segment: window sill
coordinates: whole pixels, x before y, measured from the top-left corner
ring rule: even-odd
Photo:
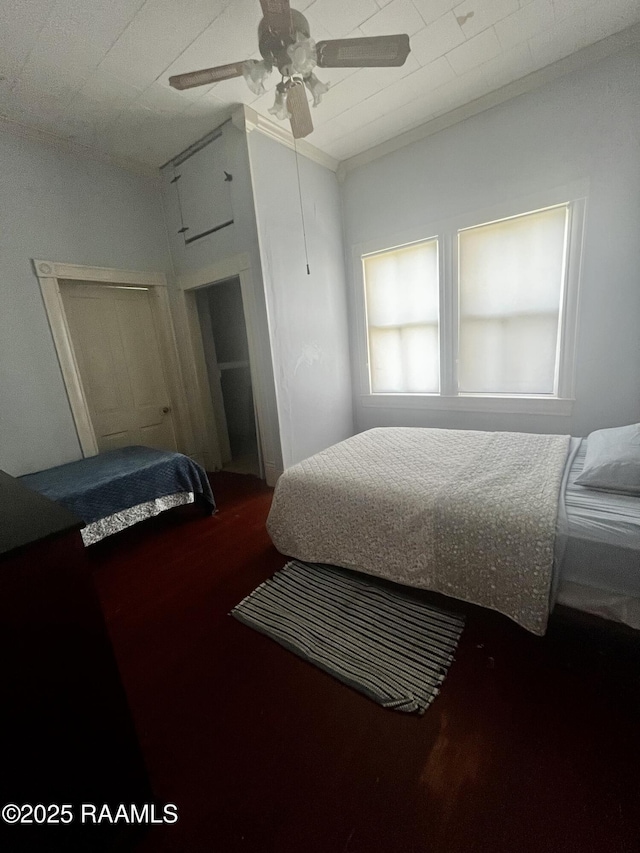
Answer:
[[[574,400],[570,398],[562,398],[546,396],[505,396],[471,395],[447,396],[432,394],[403,394],[362,394],[360,398],[362,406],[375,408],[420,409],[435,411],[463,411],[490,413],[539,414],[561,416],[571,416]]]

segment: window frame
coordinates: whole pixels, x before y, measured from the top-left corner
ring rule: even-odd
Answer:
[[[575,390],[575,360],[577,340],[580,284],[588,183],[580,181],[550,190],[437,221],[362,243],[353,246],[353,265],[356,296],[354,304],[360,404],[368,407],[474,411],[478,412],[568,415],[572,412]],[[568,205],[568,216],[565,279],[561,300],[558,333],[559,352],[554,394],[519,395],[488,393],[459,393],[457,387],[457,362],[459,329],[458,232],[467,229],[562,205]],[[363,257],[434,239],[438,241],[439,289],[440,392],[424,393],[384,393],[371,391],[369,367],[368,334]]]

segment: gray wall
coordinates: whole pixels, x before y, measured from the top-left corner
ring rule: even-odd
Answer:
[[[264,283],[267,301],[284,467],[289,466],[351,435],[353,431],[353,420],[340,196],[335,173],[302,156],[298,157],[304,208],[310,271],[307,275],[294,151],[255,131],[249,135],[249,150]]]
[[[386,239],[418,225],[516,199],[582,179],[589,181],[578,339],[576,401],[572,417],[479,414],[363,407],[356,395],[356,428],[362,430],[378,425],[407,425],[556,432],[584,435],[593,429],[640,421],[640,53],[637,46],[579,72],[499,106],[348,173],[343,189],[347,257],[355,244],[374,239]],[[352,296],[355,285],[352,268],[348,269]]]
[[[0,382],[0,467],[15,476],[80,458],[81,454],[38,283],[31,264],[32,258],[98,266],[159,271],[167,270],[168,254],[158,190],[154,180],[129,174],[121,169],[64,153],[39,143],[2,133],[0,137]]]

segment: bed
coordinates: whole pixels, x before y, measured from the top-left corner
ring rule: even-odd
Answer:
[[[572,607],[640,629],[640,497],[597,490],[575,484],[582,471],[589,440],[583,439],[569,468],[564,495],[567,526],[567,542],[557,569],[557,602]]]
[[[90,457],[21,477],[21,481],[28,487],[63,505],[85,521],[85,526],[81,532],[85,545],[89,545],[138,522],[172,508],[199,500],[209,513],[215,512],[215,503],[207,476],[203,468],[188,457],[180,453],[158,450],[143,446],[131,446],[109,451]]]
[[[607,493],[577,485],[589,443],[584,439],[516,433],[404,428],[377,428],[352,437],[288,469],[278,481],[267,525],[274,544],[284,554],[304,561],[337,565],[450,596],[497,610],[539,636],[545,632],[548,616],[556,601],[640,628],[640,497]]]

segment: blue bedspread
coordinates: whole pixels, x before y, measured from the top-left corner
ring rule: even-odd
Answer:
[[[216,504],[204,469],[187,456],[179,453],[157,450],[143,446],[132,446],[110,451],[19,478],[26,486],[58,502],[78,515],[88,524],[141,503],[180,492],[192,492],[203,497],[213,512]]]

